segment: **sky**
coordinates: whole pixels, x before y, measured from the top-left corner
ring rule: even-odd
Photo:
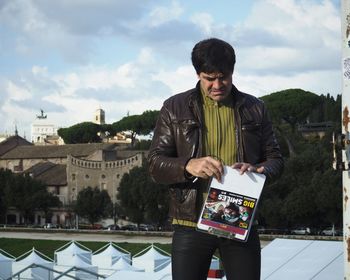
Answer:
[[[289,88],[299,88],[318,94],[341,95],[341,43],[340,0],[220,0],[216,1],[202,0],[60,0],[56,1],[38,0],[0,0],[0,133],[13,134],[16,126],[20,135],[30,139],[30,128],[42,108],[47,116],[47,120],[59,127],[67,127],[85,121],[92,121],[96,108],[105,110],[107,123],[113,123],[128,115],[141,114],[147,110],[159,110],[164,100],[177,93],[193,88],[198,80],[190,59],[192,48],[198,41],[212,37],[220,38],[230,43],[235,49],[237,60],[232,82],[242,91],[258,97]]]

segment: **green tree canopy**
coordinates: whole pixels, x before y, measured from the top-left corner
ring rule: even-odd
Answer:
[[[46,187],[43,183],[32,178],[27,174],[14,174],[9,170],[0,169],[0,199],[3,203],[0,208],[3,219],[9,206],[15,207],[25,219],[25,223],[29,223],[32,221],[35,210],[40,210],[48,214],[48,209],[51,207],[56,207],[60,206],[60,202],[58,198],[47,192]]]
[[[137,135],[147,135],[151,132],[153,131],[159,112],[154,110],[155,111],[148,110],[150,111],[146,111],[140,115],[135,115],[127,116],[123,118],[119,121],[113,123],[112,125],[113,131],[114,133],[124,131],[131,131],[132,135],[131,136],[132,144],[133,146]]]
[[[79,123],[70,127],[66,128],[60,128],[57,132],[59,136],[63,139],[66,144],[87,143],[96,143],[101,142],[101,139],[98,134],[101,130],[101,126],[97,124],[90,122],[82,122],[84,123]]]
[[[329,132],[323,139],[304,140],[300,140],[296,146],[296,154],[294,157],[285,159],[285,170],[281,177],[276,181],[269,185],[265,186],[260,206],[259,220],[263,224],[275,227],[290,227],[304,225],[316,227],[324,227],[333,224],[340,226],[342,221],[342,204],[341,202],[342,194],[341,171],[332,169],[332,156],[331,135]]]
[[[107,191],[105,190],[100,191],[96,186],[95,188],[87,187],[80,191],[78,194],[77,200],[75,206],[75,212],[80,216],[88,220],[91,225],[92,225],[102,219],[107,217],[111,215],[112,208],[112,204],[111,200]]]
[[[310,114],[316,105],[318,105],[320,101],[320,97],[313,93],[299,89],[288,89],[283,91],[275,92],[266,96],[260,97],[266,104],[269,110],[270,115],[275,124],[280,124],[284,122],[288,123],[294,131],[297,124],[305,123]]]
[[[166,220],[168,211],[168,187],[153,182],[149,175],[147,165],[145,164],[141,167],[136,167],[131,170],[130,173],[123,176],[119,186],[117,198],[120,200],[120,204],[126,214],[130,219],[132,221],[138,224],[143,222],[156,223],[161,226]]]

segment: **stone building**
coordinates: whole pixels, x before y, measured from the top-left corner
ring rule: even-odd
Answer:
[[[330,122],[313,123],[309,123],[303,124],[298,126],[298,130],[302,135],[305,138],[315,138],[322,139],[326,134],[326,132],[330,130],[334,127],[333,123],[329,121]]]
[[[56,125],[51,122],[47,117],[47,115],[45,115],[43,110],[41,110],[41,115],[37,115],[35,121],[32,123],[31,128],[31,142],[37,145],[43,145],[47,143],[47,139],[54,137],[58,138]]]
[[[108,192],[113,202],[116,202],[116,197],[121,178],[134,167],[141,166],[144,158],[143,152],[125,150],[115,144],[107,143],[75,144],[56,146],[35,146],[22,138],[21,141],[18,136],[7,141],[0,143],[0,168],[9,169],[16,173],[27,173],[35,179],[42,181],[50,192],[59,197],[62,203],[62,207],[58,209],[52,209],[53,214],[51,222],[64,225],[72,224],[71,204],[77,198],[78,192],[87,187],[95,187]],[[21,217],[13,210],[8,217],[11,222],[21,223]],[[40,224],[45,223],[42,213],[36,213],[33,223]]]
[[[105,111],[102,109],[100,108],[96,110],[94,115],[93,122],[94,123],[101,125],[105,124]]]

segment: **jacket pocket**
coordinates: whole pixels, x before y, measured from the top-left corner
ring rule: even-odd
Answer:
[[[177,155],[180,156],[184,156],[191,157],[195,154],[198,147],[199,140],[200,134],[200,126],[198,122],[192,119],[186,119],[182,120],[173,120],[174,134],[176,138],[175,140]]]
[[[252,124],[242,124],[242,131],[249,131],[247,132],[251,131],[260,130],[261,128],[261,124],[259,123],[256,123]]]
[[[185,136],[196,130],[200,127],[198,122],[192,119],[186,119],[184,120],[173,120],[174,125],[181,134]]]

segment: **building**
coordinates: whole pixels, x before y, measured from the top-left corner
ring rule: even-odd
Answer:
[[[102,109],[100,108],[96,110],[94,115],[93,122],[93,123],[101,125],[105,124],[105,111]]]
[[[121,178],[134,167],[141,166],[144,158],[143,152],[126,150],[115,144],[107,143],[74,144],[55,146],[37,146],[32,144],[21,137],[17,136],[0,143],[0,168],[9,169],[16,173],[27,173],[35,179],[42,181],[46,186],[48,190],[59,198],[63,205],[58,209],[52,209],[53,214],[51,223],[66,225],[70,225],[74,224],[74,215],[72,215],[71,205],[77,198],[78,192],[87,187],[98,188],[101,190],[106,190],[110,195],[112,202],[116,202],[116,197]],[[15,210],[9,211],[8,221],[15,223],[22,223],[22,218]],[[35,213],[34,223],[38,224],[44,224],[43,213]]]
[[[52,138],[58,138],[57,133],[57,127],[52,122],[47,119],[47,115],[45,115],[43,110],[41,110],[41,115],[36,115],[36,120],[32,123],[31,128],[31,142],[35,144],[36,145],[42,145],[49,144],[51,143],[50,142],[46,140]],[[56,143],[59,143],[58,139]]]
[[[331,130],[334,126],[332,122],[322,122],[320,123],[309,123],[303,124],[298,126],[298,131],[301,132],[302,136],[305,138],[317,138],[322,139],[326,134],[326,132]]]

